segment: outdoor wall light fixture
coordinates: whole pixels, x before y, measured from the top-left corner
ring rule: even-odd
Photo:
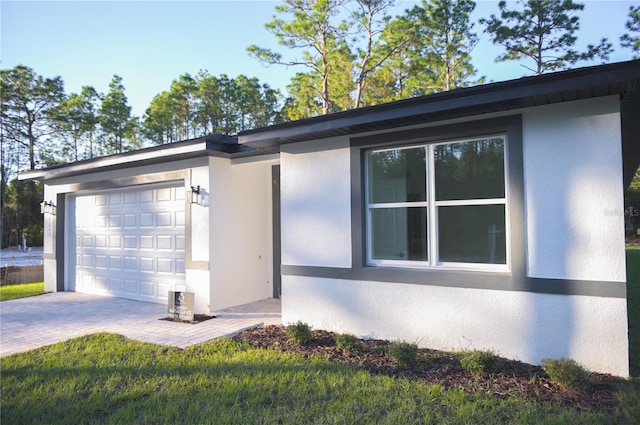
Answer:
[[[200,200],[200,187],[199,185],[197,186],[191,186],[190,199],[190,203],[194,204],[198,204]]]
[[[40,203],[41,211],[42,214],[48,214],[55,215],[56,213],[56,207],[53,201],[44,201]]]

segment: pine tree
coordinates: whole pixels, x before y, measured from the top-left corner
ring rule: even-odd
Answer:
[[[592,60],[599,58],[606,61],[612,51],[611,44],[604,37],[598,45],[588,45],[584,52],[573,49],[577,39],[575,34],[579,29],[579,17],[575,14],[584,9],[584,5],[568,0],[519,0],[520,9],[509,9],[505,1],[499,1],[500,18],[493,15],[488,19],[480,19],[481,24],[484,24],[494,43],[502,45],[505,49],[505,53],[497,57],[497,61],[519,60],[528,59],[534,62],[534,66],[522,65],[527,69],[539,75],[545,72],[565,69],[579,61]]]

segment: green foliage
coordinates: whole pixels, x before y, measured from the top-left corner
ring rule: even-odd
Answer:
[[[465,351],[459,354],[460,365],[474,376],[481,376],[487,373],[491,373],[496,365],[497,361],[497,357],[492,351],[473,350],[469,351]]]
[[[471,393],[459,388],[449,389],[399,377],[394,378],[332,363],[324,358],[289,354],[276,350],[257,349],[223,338],[183,349],[134,341],[118,335],[101,333],[71,340],[24,353],[0,358],[2,396],[0,400],[0,420],[3,424],[158,423],[207,423],[234,424],[339,424],[445,424],[544,423],[609,424],[634,422],[633,409],[629,405],[623,419],[602,412],[584,411],[565,404],[539,403],[516,394],[503,398],[480,391]],[[629,392],[628,402],[637,404],[638,397]]]
[[[621,391],[617,394],[620,412],[620,416],[629,424],[636,424],[640,418],[640,385],[637,385],[640,383],[636,378],[635,383],[630,382],[625,390]]]
[[[2,177],[6,183],[8,175],[14,165],[24,163],[22,158],[26,158],[30,170],[35,169],[38,162],[38,150],[45,137],[49,135],[49,113],[64,97],[63,81],[60,77],[46,78],[36,74],[34,70],[25,66],[19,65],[14,68],[0,70],[0,93],[2,117],[2,138],[16,142],[17,150],[3,148],[2,156]],[[7,142],[7,146],[13,146]],[[18,168],[24,168],[24,164]]]
[[[640,58],[640,5],[629,7],[628,19],[625,26],[629,33],[625,33],[620,39],[621,47],[631,49],[634,53],[634,59]]]
[[[390,346],[389,350],[390,354],[400,365],[405,367],[413,365],[417,361],[418,348],[417,344],[405,342],[406,341],[394,341]]]
[[[318,98],[315,87],[319,84],[318,80],[319,78],[309,73],[299,73],[294,75],[287,86],[287,90],[291,95],[286,99],[282,109],[282,114],[285,120],[290,121],[297,120],[322,114],[322,103]]]
[[[578,363],[572,359],[563,358],[555,359],[546,358],[541,361],[541,367],[549,376],[553,383],[565,389],[585,389],[589,383],[589,373]]]
[[[636,235],[636,231],[640,226],[640,168],[637,169],[631,182],[624,192],[625,220],[625,228],[627,235]]]
[[[476,72],[471,63],[470,54],[477,42],[470,16],[476,5],[472,0],[443,0],[425,1],[393,19],[389,13],[395,0],[326,0],[313,2],[302,0],[286,0],[276,8],[276,17],[265,25],[281,46],[299,52],[301,56],[291,60],[280,53],[253,45],[248,48],[249,54],[267,65],[304,66],[309,71],[296,74],[288,87],[290,96],[283,109],[283,116],[289,119],[297,119],[396,100],[466,86],[478,81],[472,81]]]
[[[143,118],[143,134],[155,144],[171,143],[217,133],[229,135],[242,131],[274,124],[280,120],[278,108],[281,96],[278,90],[271,89],[268,84],[261,84],[257,78],[251,78],[241,75],[233,79],[223,74],[218,78],[202,71],[195,78],[186,73],[173,81],[169,91],[164,91],[153,98]]]
[[[341,349],[346,351],[355,352],[362,350],[364,346],[363,342],[355,336],[351,334],[340,334],[336,336],[336,346]]]
[[[32,283],[20,284],[12,285],[0,286],[0,301],[3,301],[28,297],[38,295],[44,294],[44,285],[43,281],[38,283]]]
[[[20,181],[16,179],[11,181],[5,189],[4,198],[5,204],[1,210],[3,226],[2,239],[2,247],[15,246],[21,245],[24,237],[27,241],[27,246],[41,246],[43,237],[43,217],[40,211],[40,203],[43,199],[44,195],[44,187],[42,182],[26,181]]]
[[[392,54],[373,72],[368,77],[368,82],[362,94],[362,105],[372,105],[404,99],[411,96],[413,92],[412,79],[417,71],[426,74],[424,70],[417,70],[415,49],[411,44],[417,42],[416,29],[413,22],[405,16],[399,16],[389,21],[380,35],[379,43],[383,45],[397,46],[397,50]]]
[[[299,52],[299,57],[288,59],[280,53],[253,45],[248,48],[249,54],[267,65],[303,66],[309,71],[297,73],[287,88],[291,96],[283,109],[283,115],[289,119],[297,119],[369,105],[378,97],[367,94],[371,90],[384,91],[384,82],[375,74],[381,70],[386,62],[394,61],[394,57],[402,54],[411,35],[404,31],[389,31],[390,11],[396,0],[323,0],[314,2],[303,0],[286,0],[276,7],[276,17],[264,26],[272,33],[280,45]]]
[[[474,24],[470,21],[470,16],[477,4],[471,0],[435,0],[427,2],[423,0],[422,6],[415,6],[406,15],[414,30],[414,36],[407,47],[411,53],[412,70],[407,79],[407,85],[406,89],[411,91],[410,95],[423,95],[448,90],[469,85],[476,71],[471,62],[471,52],[477,43],[478,38],[473,29]]]
[[[382,67],[386,61],[405,47],[404,42],[394,43],[384,43],[380,38],[391,18],[387,13],[396,0],[361,0],[355,2],[357,6],[351,15],[352,21],[351,27],[355,28],[356,37],[354,41],[360,41],[362,45],[356,45],[349,49],[354,52],[352,69],[353,81],[349,91],[354,92],[353,97],[352,107],[357,108],[363,105],[364,92],[372,81],[370,77],[374,72]],[[408,41],[410,34],[401,34],[401,40]]]
[[[506,61],[528,59],[534,61],[534,67],[522,65],[536,74],[563,69],[580,61],[600,58],[605,62],[612,51],[611,44],[606,39],[602,39],[599,45],[588,45],[585,51],[580,52],[572,48],[578,38],[574,35],[579,29],[579,17],[574,14],[585,9],[583,4],[575,3],[571,0],[528,0],[516,3],[499,2],[500,18],[493,15],[488,19],[481,19],[479,23],[484,24],[494,43],[502,45],[506,51],[495,60],[500,61]],[[509,9],[515,4],[520,4],[522,9]]]
[[[312,339],[313,335],[309,325],[301,321],[299,321],[294,324],[287,326],[286,331],[287,336],[296,344],[305,344],[309,343]]]
[[[627,307],[628,315],[629,339],[630,375],[640,379],[640,283],[640,251],[636,250],[627,250],[626,254],[627,288]]]
[[[59,158],[75,161],[92,158],[96,155],[94,143],[98,127],[97,106],[100,97],[94,87],[84,86],[80,94],[71,93],[50,112],[53,127],[63,143],[58,143],[60,151],[54,153]]]
[[[43,246],[43,240],[44,242],[43,233],[43,224],[36,222],[30,222],[24,230],[23,233],[24,238],[28,241],[29,246],[36,247]]]
[[[114,75],[109,85],[109,91],[102,101],[97,117],[101,127],[104,141],[101,146],[103,155],[121,153],[129,150],[129,146],[126,145],[126,141],[132,139],[134,130],[136,126],[134,119],[131,116],[131,108],[128,104],[128,100],[125,94],[125,88],[122,82],[122,76]]]
[[[322,115],[329,113],[335,105],[340,103],[338,92],[353,79],[345,71],[349,72],[352,59],[349,47],[345,44],[348,36],[348,25],[341,15],[344,0],[321,0],[317,1],[297,0],[285,0],[275,8],[276,14],[271,22],[266,23],[265,28],[275,36],[279,45],[291,49],[301,50],[301,57],[291,60],[284,59],[282,54],[254,45],[248,47],[248,53],[253,57],[268,65],[275,64],[290,66],[304,66],[310,70],[310,78],[305,80],[306,84],[312,83],[313,92],[305,91],[306,96],[311,95],[319,100]],[[294,102],[298,96],[294,91],[291,95]]]

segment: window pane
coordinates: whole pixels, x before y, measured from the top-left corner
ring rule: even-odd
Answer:
[[[496,264],[506,264],[505,210],[505,205],[483,205],[479,206],[447,206],[438,208],[438,225],[439,257],[438,261],[443,262],[485,263]]]
[[[435,146],[434,151],[436,200],[488,199],[505,197],[504,144],[503,138],[493,138],[473,141]]]
[[[369,202],[376,203],[426,201],[426,171],[425,148],[415,148],[381,151],[368,153],[368,168]]]
[[[371,210],[372,245],[373,249],[372,256],[373,260],[403,260],[428,261],[427,242],[427,208],[423,207],[415,208],[377,208]]]

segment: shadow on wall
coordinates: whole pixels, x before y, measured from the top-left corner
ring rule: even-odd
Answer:
[[[579,167],[572,172],[563,174],[563,183],[544,188],[547,205],[553,205],[552,210],[540,205],[530,206],[529,211],[542,211],[542,215],[529,216],[529,230],[533,232],[532,248],[529,257],[533,269],[544,274],[540,277],[583,280],[606,280],[610,277],[616,261],[600,254],[607,250],[606,243],[613,243],[611,233],[615,231],[619,221],[622,236],[623,217],[606,213],[607,207],[601,203],[608,193],[615,193],[617,183],[609,170],[599,167],[586,169]],[[606,341],[585,341],[584,330],[593,330],[593,338],[604,338],[606,330],[599,326],[592,326],[579,322],[592,319],[578,304],[576,297],[557,295],[532,295],[531,321],[529,327],[530,341],[529,353],[536,362],[545,357],[574,357],[583,355],[599,346],[606,345]],[[603,358],[606,354],[593,352],[589,355],[593,359]],[[609,322],[614,328],[620,317],[612,317]],[[536,264],[535,261],[545,261],[545,264]],[[552,254],[557,258],[548,258]]]
[[[530,185],[535,187],[529,189],[536,194],[545,194],[545,199],[531,195],[528,200],[527,213],[528,248],[527,263],[527,275],[534,274],[530,277],[553,278],[563,278],[569,274],[567,263],[571,247],[576,241],[573,222],[576,218],[574,207],[570,205],[569,180],[566,174],[561,181],[536,179]],[[523,317],[528,336],[524,341],[528,345],[525,349],[527,361],[539,364],[543,358],[571,357],[574,340],[576,313],[570,298],[559,295],[536,293],[536,280],[527,280],[525,285],[526,291],[524,299],[528,299],[529,305],[523,306],[522,311],[530,317]],[[554,167],[561,167],[563,164],[555,164]]]

